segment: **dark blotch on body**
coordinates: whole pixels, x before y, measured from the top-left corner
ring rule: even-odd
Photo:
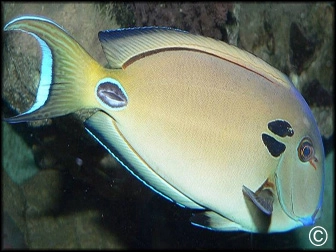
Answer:
[[[278,141],[274,138],[270,136],[267,134],[262,134],[262,140],[265,145],[272,156],[277,157],[285,151],[286,147],[284,144]]]
[[[281,137],[289,136],[289,137],[293,136],[294,132],[293,128],[291,126],[287,121],[281,120],[276,120],[269,123],[268,124],[268,129],[275,134]]]

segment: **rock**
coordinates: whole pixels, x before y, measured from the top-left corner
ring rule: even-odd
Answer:
[[[294,21],[291,25],[290,30],[290,48],[292,51],[291,63],[295,69],[296,73],[300,74],[303,70],[304,66],[308,64],[307,61],[311,59],[315,52],[315,50],[316,44],[311,40],[305,37],[305,36],[299,27]]]
[[[34,157],[31,149],[23,139],[15,132],[11,126],[4,122],[2,122],[2,130],[3,128],[2,137],[2,163],[3,167],[6,172],[15,183],[21,184],[28,179],[35,175],[38,171],[34,161]],[[16,129],[22,128],[20,125]]]

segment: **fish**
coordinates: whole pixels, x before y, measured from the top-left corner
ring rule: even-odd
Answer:
[[[302,96],[287,76],[261,59],[250,53],[221,41],[169,27],[139,27],[100,31],[98,36],[109,66],[101,66],[66,30],[48,18],[36,16],[20,16],[5,24],[4,31],[19,31],[30,34],[38,41],[42,52],[40,77],[35,103],[25,112],[4,120],[11,124],[57,117],[85,109],[97,109],[95,113],[84,121],[85,130],[104,147],[126,169],[144,184],[163,197],[180,206],[191,210],[190,223],[195,226],[217,231],[242,231],[254,233],[271,233],[284,232],[300,227],[314,224],[321,217],[324,185],[324,151],[321,136],[312,112]]]

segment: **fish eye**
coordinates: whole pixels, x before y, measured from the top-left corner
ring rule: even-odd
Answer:
[[[314,148],[310,139],[311,138],[306,137],[304,138],[303,138],[299,145],[298,150],[298,154],[299,158],[302,162],[306,162],[310,160],[314,157],[315,151],[314,153]]]

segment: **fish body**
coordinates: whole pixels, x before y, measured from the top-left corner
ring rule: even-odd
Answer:
[[[320,215],[324,184],[324,153],[321,139],[316,123],[310,110],[303,98],[286,76],[260,59],[244,51],[219,41],[168,28],[139,28],[104,31],[98,34],[111,69],[104,68],[91,58],[80,45],[57,24],[45,18],[26,16],[15,19],[6,25],[5,30],[20,30],[32,34],[40,43],[42,50],[41,78],[35,104],[27,112],[6,120],[12,123],[35,120],[63,115],[84,108],[99,108],[98,112],[85,121],[86,130],[98,141],[130,172],[159,194],[180,205],[197,210],[190,220],[195,225],[215,230],[230,231],[241,230],[251,232],[281,232],[305,225],[312,225]]]

